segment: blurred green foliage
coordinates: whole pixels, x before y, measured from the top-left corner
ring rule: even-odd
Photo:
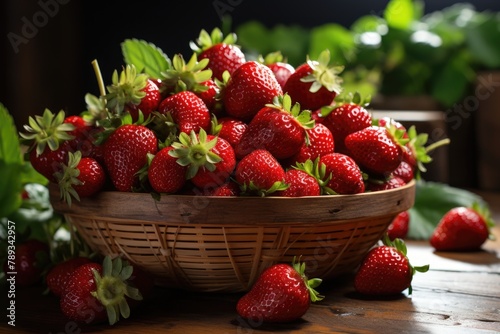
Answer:
[[[423,95],[431,96],[444,107],[448,107],[457,102],[467,94],[479,70],[500,69],[500,13],[486,11],[478,12],[470,3],[461,3],[424,15],[423,3],[413,0],[390,0],[382,15],[369,14],[359,18],[348,28],[333,22],[307,29],[299,26],[278,26],[269,28],[256,21],[247,22],[234,29],[238,37],[238,43],[250,57],[279,50],[287,57],[290,64],[297,66],[304,62],[308,54],[313,60],[323,49],[330,49],[334,63],[346,66],[343,73],[344,83],[344,92],[359,91],[363,94],[392,96]]]

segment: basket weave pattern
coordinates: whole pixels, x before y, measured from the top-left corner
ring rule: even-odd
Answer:
[[[84,239],[93,250],[103,255],[122,256],[152,274],[159,285],[206,292],[238,292],[248,290],[263,270],[273,264],[280,262],[291,262],[294,256],[301,256],[301,260],[307,262],[307,275],[327,279],[353,271],[368,251],[381,237],[396,214],[411,207],[414,200],[414,183],[402,188],[378,193],[304,199],[268,198],[241,199],[219,198],[208,198],[205,206],[194,210],[187,209],[195,196],[167,196],[157,203],[147,194],[110,193],[67,206],[59,201],[57,192],[51,190],[51,199],[55,209],[63,214],[68,222],[74,225]],[[226,212],[219,212],[222,208],[227,208]],[[248,201],[249,206],[241,206]]]

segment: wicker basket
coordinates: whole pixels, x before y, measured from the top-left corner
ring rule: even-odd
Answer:
[[[262,271],[269,266],[278,262],[291,262],[294,256],[299,256],[307,263],[307,275],[328,279],[351,271],[357,267],[367,252],[381,237],[396,214],[410,208],[414,203],[415,185],[413,181],[404,187],[379,192],[350,195],[292,198],[270,197],[213,197],[178,195],[165,195],[157,202],[149,194],[112,192],[102,192],[97,197],[84,199],[69,206],[60,201],[58,190],[50,188],[51,201],[55,210],[64,215],[69,224],[73,224],[91,248],[101,254],[115,256],[121,255],[153,274],[158,285],[207,292],[239,292],[248,290]]]

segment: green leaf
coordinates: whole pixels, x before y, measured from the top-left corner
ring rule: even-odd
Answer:
[[[164,54],[162,50],[154,45],[143,40],[131,39],[126,39],[121,45],[123,57],[126,64],[134,65],[138,72],[143,72],[149,75],[151,78],[156,79],[161,78],[161,72],[168,70],[170,67],[170,60],[166,54]]]
[[[21,200],[20,195],[22,188],[21,177],[19,171],[23,163],[23,159],[17,132],[13,119],[6,108],[0,102],[0,191],[0,217],[5,217],[14,211],[20,206]]]
[[[419,19],[422,15],[422,6],[419,1],[407,0],[391,0],[386,7],[384,13],[384,17],[390,27],[403,30],[408,29],[414,20]]]
[[[490,68],[496,68],[500,67],[500,16],[492,14],[486,15],[486,13],[480,23],[467,25],[466,30],[466,38],[469,49],[472,54],[481,65]]]
[[[446,212],[453,208],[461,206],[470,207],[476,202],[483,206],[487,207],[487,203],[478,195],[467,190],[453,187],[442,183],[419,181],[416,187],[416,196],[414,205],[410,210],[410,220],[408,238],[410,239],[425,240],[429,239],[440,220]]]
[[[352,60],[356,51],[355,48],[354,35],[348,30],[339,24],[329,23],[313,28],[310,33],[310,44],[309,55],[311,59],[317,59],[320,54],[326,49],[330,50],[331,59],[331,63],[337,65],[346,65]]]

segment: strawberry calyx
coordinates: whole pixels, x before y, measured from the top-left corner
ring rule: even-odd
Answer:
[[[491,215],[491,212],[486,204],[482,204],[476,201],[474,202],[473,202],[470,208],[476,212],[485,222],[488,229],[489,234],[488,237],[491,241],[496,239],[493,233],[491,233],[491,229],[495,226],[495,223]]]
[[[80,170],[78,168],[82,155],[81,151],[77,151],[73,152],[68,152],[68,160],[67,164],[62,164],[62,170],[55,173],[55,177],[58,182],[60,193],[61,199],[71,206],[72,202],[72,197],[79,201],[81,200],[78,194],[74,189],[73,186],[77,185],[81,185],[83,183],[77,178],[80,174]]]
[[[325,297],[319,294],[315,289],[322,283],[322,279],[316,278],[309,279],[305,273],[306,266],[305,262],[301,262],[294,257],[292,264],[292,266],[300,275],[303,278],[305,285],[309,292],[311,301],[314,302],[321,301]]]
[[[212,69],[205,69],[209,63],[209,59],[203,59],[198,62],[197,54],[193,53],[187,64],[181,54],[174,55],[172,62],[172,68],[168,69],[167,71],[161,72],[162,76],[162,86],[167,88],[168,91],[178,92],[188,90],[199,93],[208,90],[208,87],[202,83],[212,78]]]
[[[268,53],[264,56],[260,55],[257,57],[257,61],[265,65],[269,65],[274,64],[280,62],[287,63],[287,60],[280,51],[276,51]]]
[[[204,29],[201,30],[198,38],[194,41],[190,41],[189,45],[192,50],[198,54],[208,49],[217,44],[235,44],[237,40],[237,35],[234,33],[230,33],[225,36],[221,30],[218,27],[214,28],[210,34]]]
[[[107,101],[107,108],[117,115],[121,115],[123,113],[125,105],[128,104],[138,105],[147,94],[142,90],[147,86],[148,75],[144,73],[138,73],[134,65],[132,64],[127,64],[125,68],[118,74],[117,70],[114,71],[112,77],[112,85],[107,86],[108,94],[105,96]]]
[[[211,150],[217,145],[217,137],[209,140],[206,132],[202,128],[197,135],[195,131],[191,131],[190,135],[184,132],[181,132],[177,142],[172,143],[174,149],[168,152],[170,156],[177,158],[177,163],[183,166],[188,166],[186,174],[186,178],[189,179],[193,178],[201,167],[205,168],[210,171],[214,171],[216,167],[216,163],[220,162],[221,158]]]
[[[309,90],[311,93],[315,93],[324,87],[329,91],[339,94],[342,89],[342,80],[339,74],[344,70],[344,66],[330,66],[330,51],[326,49],[320,53],[317,60],[312,60],[308,55],[306,61],[312,71],[312,73],[300,79],[303,82],[311,82],[312,84]]]
[[[408,288],[408,292],[411,296],[412,292],[412,288],[411,281],[413,277],[416,272],[424,273],[429,270],[429,265],[417,266],[413,266],[410,262],[407,256],[407,248],[405,242],[399,238],[395,238],[392,242],[386,232],[382,240],[382,241],[385,246],[392,247],[394,248],[405,257],[408,262],[409,270],[410,268],[411,277],[410,284]]]
[[[74,124],[64,122],[65,118],[65,112],[62,110],[54,115],[50,110],[46,108],[42,116],[38,115],[29,118],[29,125],[24,125],[25,133],[18,133],[21,137],[21,143],[29,145],[29,151],[36,149],[36,155],[38,156],[43,153],[47,145],[52,151],[56,151],[61,143],[67,141],[74,139],[75,137],[68,132],[75,130]]]
[[[91,292],[91,295],[97,299],[105,307],[108,317],[109,324],[113,325],[120,319],[120,315],[124,318],[130,317],[130,308],[127,302],[126,297],[136,300],[142,300],[143,298],[141,293],[138,289],[128,285],[127,281],[131,276],[133,272],[133,267],[125,261],[118,257],[113,260],[108,256],[103,259],[102,272],[102,276],[97,270],[93,270],[93,273],[96,286],[96,290]]]
[[[447,145],[451,142],[449,138],[445,138],[431,144],[426,147],[428,139],[428,133],[417,133],[416,127],[413,125],[407,130],[408,140],[407,146],[416,161],[417,165],[417,169],[416,178],[419,179],[420,177],[420,172],[426,172],[426,168],[424,164],[430,163],[433,160],[429,153],[438,148],[442,146]]]
[[[249,192],[254,193],[258,196],[263,197],[269,196],[270,195],[278,191],[282,191],[287,190],[289,186],[290,185],[282,181],[275,181],[271,187],[267,189],[263,189],[256,185],[255,184],[255,183],[251,181],[247,184],[244,184],[240,186],[243,195]]]

